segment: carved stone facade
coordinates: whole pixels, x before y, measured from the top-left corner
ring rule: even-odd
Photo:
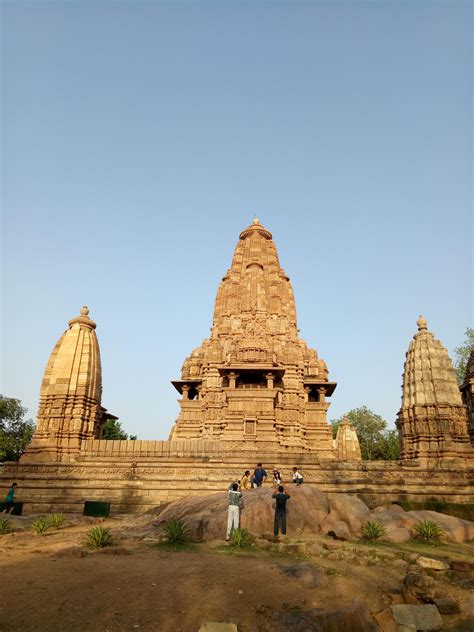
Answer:
[[[409,346],[404,367],[402,399],[402,405],[398,415],[397,423],[401,444],[401,460],[416,460],[424,467],[466,466],[462,461],[472,455],[467,431],[466,412],[458,385],[454,368],[446,350],[427,328],[426,321],[421,315],[417,322],[418,330]]]
[[[41,387],[36,429],[31,443],[22,457],[22,462],[45,462],[74,460],[85,439],[99,437],[101,426],[109,416],[101,405],[102,386],[100,352],[95,330],[97,325],[88,317],[89,311],[87,307],[82,307],[79,316],[69,321],[69,327],[57,342],[48,361]]]
[[[463,402],[467,409],[468,431],[470,438],[471,444],[474,445],[474,347],[470,353],[467,364],[464,381],[460,389],[461,391]]]
[[[320,458],[334,458],[331,431],[325,419],[329,405],[326,399],[335,389],[336,383],[328,381],[327,365],[298,335],[295,303],[290,280],[280,265],[277,251],[270,232],[256,219],[240,235],[231,266],[223,278],[217,293],[211,336],[183,362],[181,380],[172,382],[182,395],[180,402],[181,411],[169,439],[209,439],[241,442],[242,448],[249,447],[309,450],[316,452]]]
[[[338,427],[335,442],[335,447],[336,457],[338,461],[361,461],[361,452],[358,437],[355,428],[348,418],[343,418]]]

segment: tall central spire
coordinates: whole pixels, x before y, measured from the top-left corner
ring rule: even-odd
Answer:
[[[190,355],[183,364],[181,380],[172,382],[182,395],[180,415],[171,433],[171,439],[216,437],[222,440],[275,444],[282,446],[318,450],[326,458],[333,457],[331,434],[326,422],[327,403],[325,398],[333,392],[336,384],[328,382],[327,365],[298,336],[295,301],[289,278],[281,267],[272,235],[256,217],[250,226],[241,231],[231,266],[223,278],[217,291],[211,337]]]

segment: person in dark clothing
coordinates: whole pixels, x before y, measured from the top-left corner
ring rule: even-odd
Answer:
[[[16,489],[18,483],[14,482],[9,490],[5,500],[5,506],[3,512],[4,513],[10,513],[14,506],[14,501],[15,487]]]
[[[274,526],[274,535],[278,537],[279,528],[281,524],[281,531],[283,535],[286,535],[286,505],[287,501],[291,496],[284,491],[284,488],[281,484],[278,488],[278,492],[275,492],[272,496],[276,501],[275,511]]]
[[[257,467],[254,471],[254,474],[251,480],[252,486],[261,487],[263,483],[266,479],[267,478],[267,474],[261,463],[257,463]]]

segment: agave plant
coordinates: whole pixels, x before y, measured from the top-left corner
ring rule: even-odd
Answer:
[[[11,520],[7,518],[0,518],[0,534],[6,534],[12,532],[13,528]]]
[[[63,514],[59,513],[56,513],[51,515],[48,519],[50,527],[56,529],[60,528],[64,523],[65,522],[65,518]]]
[[[189,535],[189,530],[187,525],[184,521],[177,519],[172,519],[166,523],[163,527],[164,535],[165,533],[166,541],[170,544],[184,544],[188,541]]]
[[[430,520],[423,520],[418,523],[415,528],[416,539],[417,538],[424,541],[431,542],[438,542],[442,539],[445,534],[443,530],[439,524],[434,521]]]
[[[249,532],[245,529],[239,527],[231,531],[230,538],[230,545],[236,547],[243,548],[252,545],[252,537]]]
[[[32,521],[31,527],[35,534],[40,535],[44,534],[50,526],[49,520],[43,516],[39,516]]]
[[[375,521],[370,521],[370,520],[363,524],[361,530],[362,536],[369,540],[375,540],[381,537],[386,534],[386,530],[384,526],[380,523]]]
[[[109,529],[101,525],[97,525],[90,529],[86,536],[84,544],[87,548],[102,548],[113,545],[114,541]]]

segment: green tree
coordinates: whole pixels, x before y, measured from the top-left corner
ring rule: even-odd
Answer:
[[[387,423],[383,418],[372,411],[365,406],[350,411],[337,420],[331,420],[333,435],[335,438],[339,424],[345,416],[351,421],[355,428],[358,436],[363,460],[395,460],[399,458],[399,449],[398,434],[396,430],[387,428]]]
[[[459,346],[455,348],[454,353],[455,356],[454,361],[454,365],[456,372],[459,385],[463,383],[465,375],[468,359],[471,351],[474,347],[474,329],[467,327],[465,333],[465,338],[463,343]]]
[[[128,436],[122,428],[121,423],[117,420],[112,419],[108,419],[103,427],[102,434],[101,438],[105,439],[114,440],[127,440]]]
[[[34,424],[31,419],[25,420],[27,409],[22,406],[20,400],[6,397],[0,394],[0,461],[17,461],[31,440],[34,430]]]

